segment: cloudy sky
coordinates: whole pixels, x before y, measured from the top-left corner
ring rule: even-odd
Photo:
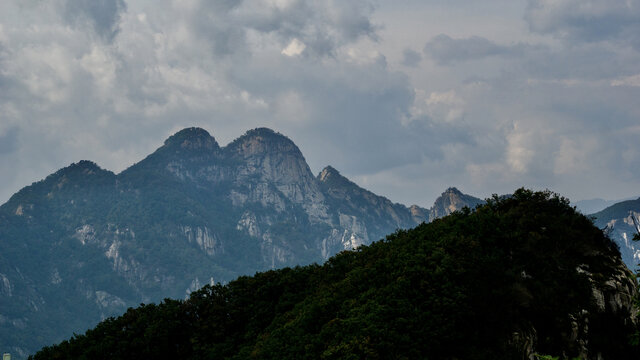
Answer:
[[[18,190],[71,163],[87,158],[110,170],[119,172],[158,148],[166,137],[187,125],[204,127],[224,146],[250,128],[267,126],[290,137],[301,149],[315,174],[329,163],[361,185],[396,202],[429,206],[448,185],[480,197],[509,192],[520,186],[551,189],[575,200],[598,197],[612,199],[640,195],[640,0],[349,0],[4,0],[0,2],[0,204]]]

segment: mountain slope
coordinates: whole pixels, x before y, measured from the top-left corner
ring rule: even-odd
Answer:
[[[166,297],[182,298],[207,283],[230,281],[240,275],[290,265],[320,263],[339,251],[352,249],[381,238],[399,228],[410,228],[429,220],[429,210],[414,206],[408,208],[359,187],[331,168],[324,169],[318,177],[314,176],[297,146],[286,136],[265,128],[251,130],[223,148],[206,130],[189,127],[171,136],[153,153],[119,174],[102,169],[91,161],[81,161],[23,189],[0,207],[0,331],[0,349],[9,351],[19,358],[40,347],[81,331],[109,316],[121,313],[140,302],[156,302]]]
[[[253,277],[242,277],[225,285],[207,286],[191,295],[187,301],[166,300],[158,305],[146,305],[104,322],[91,331],[35,354],[33,360],[62,358],[121,359],[159,358],[281,359],[410,358],[508,359],[534,358],[535,353],[582,359],[634,359],[640,355],[638,346],[631,346],[628,339],[637,329],[633,319],[633,298],[637,291],[634,277],[622,263],[615,245],[584,216],[574,211],[567,200],[546,192],[534,192],[520,189],[510,198],[493,198],[473,212],[460,212],[408,231],[400,231],[379,242],[337,255],[324,264],[260,273]]]
[[[640,199],[623,201],[608,207],[601,211],[591,215],[594,219],[594,224],[600,228],[605,229],[609,236],[616,241],[619,246],[624,261],[630,269],[637,269],[638,264],[640,264],[640,243],[632,241],[634,235],[640,232],[640,227],[634,224],[634,216],[637,222],[640,222]]]
[[[346,249],[352,249],[383,237],[387,233],[396,229],[409,228],[428,220],[425,215],[416,215],[404,205],[393,203],[389,200],[360,187],[343,176],[332,166],[328,166],[318,174],[317,178],[331,208],[335,209],[333,222],[338,223],[348,231],[336,234],[339,239],[329,239],[329,245],[323,254],[330,254]],[[422,214],[426,213],[423,208]]]

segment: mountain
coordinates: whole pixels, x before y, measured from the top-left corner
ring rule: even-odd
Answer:
[[[339,250],[355,248],[359,246],[381,238],[392,229],[409,228],[427,220],[425,210],[420,208],[421,214],[416,214],[402,205],[393,203],[387,199],[361,188],[343,176],[336,170],[329,165],[318,174],[317,179],[330,207],[336,209],[333,221],[340,224],[342,228],[351,229],[350,233],[344,232],[332,232],[333,238],[328,241],[331,246],[326,249],[330,251],[323,250],[323,255],[335,253]]]
[[[429,220],[432,221],[436,219],[450,214],[465,207],[472,209],[479,205],[483,204],[486,201],[464,194],[454,187],[450,187],[444,192],[441,195],[435,202],[429,212]]]
[[[637,269],[640,262],[640,242],[633,241],[634,235],[640,233],[640,197],[639,199],[623,201],[608,207],[601,211],[590,215],[594,220],[594,224],[605,231],[619,246],[624,261],[630,269]]]
[[[586,217],[573,209],[567,200],[549,192],[537,192],[521,189],[509,197],[495,197],[473,211],[461,211],[408,231],[398,231],[382,241],[334,256],[323,265],[288,268],[241,277],[225,285],[207,286],[191,294],[188,300],[165,300],[159,304],[144,305],[101,323],[95,328],[55,346],[45,348],[33,356],[33,360],[73,358],[100,359],[208,358],[225,359],[530,359],[572,358],[610,360],[640,358],[640,347],[631,341],[640,331],[635,318],[637,286],[634,275],[623,264],[615,244]]]
[[[584,214],[592,214],[603,210],[608,207],[620,202],[628,200],[633,200],[633,198],[627,198],[619,200],[606,200],[598,198],[594,198],[596,199],[581,200],[574,203],[577,209]]]
[[[370,243],[398,229],[410,228],[465,205],[470,206],[477,200],[450,188],[437,202],[447,209],[425,209],[415,205],[407,207],[362,189],[329,166],[314,176],[298,147],[286,136],[265,128],[252,129],[223,148],[204,128],[186,128],[169,137],[155,152],[117,175],[90,161],[80,161],[22,189],[0,208],[0,351],[8,351],[20,358],[44,345],[56,342],[140,303],[158,302],[167,297],[183,298],[206,284],[225,283],[239,276],[274,268],[323,262],[334,254]]]

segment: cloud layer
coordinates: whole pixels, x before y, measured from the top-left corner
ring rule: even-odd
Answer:
[[[587,1],[577,0],[529,0],[525,16],[527,22],[531,30],[540,33],[553,35],[568,41],[582,41],[586,42],[607,41],[614,41],[633,46],[637,49],[640,44],[637,37],[640,30],[640,0],[591,0]]]
[[[185,126],[205,126],[223,145],[253,126],[269,126],[289,136],[300,146],[315,172],[329,163],[368,188],[401,202],[428,205],[445,187],[456,186],[480,196],[511,191],[518,186],[548,187],[576,198],[639,196],[640,112],[636,100],[640,94],[639,7],[638,1],[522,1],[519,17],[502,26],[513,30],[509,38],[495,37],[493,18],[474,7],[467,15],[479,23],[434,26],[430,31],[416,31],[422,24],[408,21],[442,8],[423,2],[406,2],[406,17],[399,19],[387,9],[387,1],[279,0],[210,1],[136,0],[59,0],[48,2],[11,0],[0,3],[0,166],[3,170],[0,198],[4,202],[13,192],[61,167],[81,159],[93,159],[106,168],[119,172],[152,151],[170,134]],[[464,8],[451,4],[457,19],[464,18]],[[500,8],[498,0],[491,0],[486,8]]]

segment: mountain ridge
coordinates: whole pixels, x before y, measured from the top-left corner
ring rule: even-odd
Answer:
[[[312,173],[298,147],[286,136],[265,128],[253,129],[222,148],[204,128],[186,128],[169,137],[152,153],[118,174],[85,160],[74,163],[19,191],[0,207],[0,276],[5,297],[0,298],[0,322],[10,325],[0,329],[0,345],[23,357],[38,346],[60,340],[62,335],[82,330],[103,318],[123,312],[127,307],[143,302],[158,301],[166,297],[182,298],[206,283],[230,281],[240,275],[284,266],[322,262],[340,251],[353,249],[384,237],[397,229],[413,227],[429,220],[427,209],[394,203],[363,188],[342,176],[339,184],[328,184]],[[63,320],[74,312],[79,314],[73,322]]]
[[[32,360],[68,358],[110,359],[115,358],[246,359],[386,358],[529,359],[557,356],[593,360],[638,358],[640,348],[628,340],[638,332],[634,303],[637,286],[634,276],[622,263],[616,245],[586,217],[573,209],[567,200],[552,193],[519,189],[511,196],[490,199],[474,211],[462,211],[410,230],[397,231],[381,241],[333,256],[325,263],[258,273],[252,277],[244,276],[225,284],[207,285],[184,300],[165,299],[161,304],[142,305],[117,318],[108,318],[94,329],[36,353]]]

